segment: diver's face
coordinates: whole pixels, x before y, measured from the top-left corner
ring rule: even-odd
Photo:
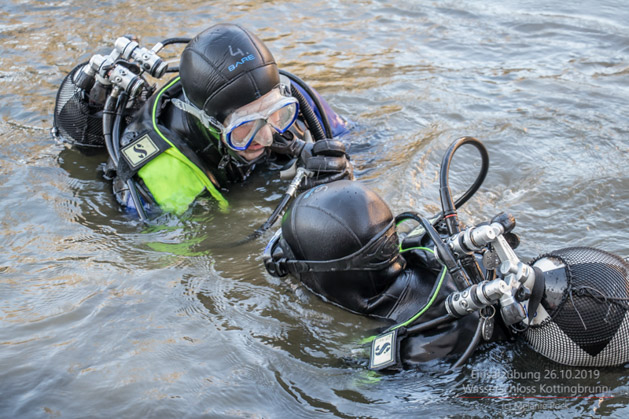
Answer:
[[[263,154],[265,149],[272,144],[274,132],[283,133],[292,125],[298,114],[298,105],[295,98],[283,96],[278,87],[252,102],[237,109],[228,116],[223,123],[224,127],[222,141],[239,155],[247,160],[252,160]]]
[[[253,160],[257,158],[263,154],[266,148],[272,144],[273,140],[273,131],[269,125],[266,125],[258,131],[250,145],[244,150],[233,150],[240,156],[249,161]]]

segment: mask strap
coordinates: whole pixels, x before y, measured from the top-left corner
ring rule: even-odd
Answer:
[[[197,118],[206,128],[219,134],[223,133],[224,129],[223,125],[219,122],[213,117],[209,116],[206,112],[199,109],[195,106],[189,103],[176,98],[172,98],[171,101],[175,107]]]
[[[381,270],[387,267],[400,256],[398,251],[398,243],[394,239],[395,225],[393,219],[385,228],[360,249],[350,255],[340,258],[326,261],[294,260],[283,257],[278,260],[273,258],[273,250],[279,242],[281,237],[279,232],[275,234],[265,249],[264,262],[268,272],[274,276],[283,276],[289,273],[294,274],[306,272],[323,272],[356,270],[369,271]],[[376,262],[372,260],[376,256],[382,256],[380,260]]]

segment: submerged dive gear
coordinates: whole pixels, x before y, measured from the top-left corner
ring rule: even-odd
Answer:
[[[477,321],[473,315],[455,322],[451,316],[437,324],[438,328],[425,336],[411,335],[406,331],[417,322],[427,323],[447,315],[443,302],[449,293],[457,290],[451,278],[427,246],[415,249],[406,249],[402,257],[394,219],[388,207],[379,196],[359,182],[343,180],[316,187],[296,199],[284,218],[281,230],[271,239],[264,252],[265,267],[274,276],[291,274],[317,295],[352,312],[389,320],[398,324],[386,330],[391,333],[388,347],[379,337],[373,341],[381,355],[392,354],[391,347],[395,346],[406,364],[414,364],[463,352],[472,337]],[[398,367],[399,356],[388,357],[389,363],[379,359],[374,369]]]
[[[272,275],[291,273],[316,294],[351,311],[388,318],[398,323],[366,341],[372,342],[371,369],[381,369],[399,365],[399,356],[390,349],[395,347],[405,365],[430,358],[428,354],[436,355],[421,343],[445,330],[452,333],[449,340],[441,340],[438,347],[442,354],[463,353],[452,368],[457,368],[469,359],[480,342],[501,336],[522,334],[527,342],[540,354],[560,363],[576,366],[611,366],[629,363],[629,349],[626,344],[629,334],[629,263],[618,256],[592,248],[566,248],[541,256],[530,264],[522,262],[513,250],[519,241],[512,241],[515,218],[502,213],[491,220],[472,227],[461,229],[456,218],[456,205],[467,200],[478,189],[486,171],[487,156],[483,156],[483,168],[476,182],[456,203],[452,203],[446,174],[453,153],[464,143],[481,144],[476,139],[465,137],[452,144],[442,166],[441,199],[444,211],[430,221],[412,212],[401,214],[396,220],[414,219],[423,224],[402,242],[407,269],[370,271],[369,251],[363,255],[367,261],[355,259],[353,252],[366,250],[370,240],[378,241],[383,229],[381,215],[387,212],[364,191],[347,189],[346,182],[336,182],[314,189],[297,199],[283,222],[281,236],[275,236],[265,251],[265,264]],[[476,264],[483,255],[484,271],[464,261],[469,257]],[[464,280],[452,281],[454,269],[466,273]],[[358,231],[362,246],[356,246],[350,238]],[[348,260],[352,260],[351,270],[338,272]],[[465,339],[454,333],[456,328],[463,328]],[[368,228],[356,230],[357,224]],[[379,224],[380,229],[368,227]],[[441,272],[437,283],[436,272]],[[445,277],[447,286],[441,286]]]
[[[155,204],[165,211],[179,213],[184,212],[199,194],[207,189],[224,210],[228,205],[219,190],[231,182],[244,180],[260,162],[287,168],[287,157],[273,153],[269,147],[274,137],[295,135],[306,138],[310,127],[319,123],[317,117],[325,118],[333,136],[347,132],[347,122],[333,112],[327,103],[305,84],[292,89],[286,76],[280,83],[279,71],[271,53],[257,37],[238,25],[220,24],[211,27],[194,38],[172,38],[157,44],[151,49],[144,48],[132,37],[118,38],[110,55],[94,55],[91,60],[76,67],[63,81],[57,95],[52,133],[55,137],[76,145],[91,147],[105,147],[110,157],[103,176],[114,181],[114,191],[120,203],[137,211],[142,220],[148,219],[145,213]],[[174,43],[187,43],[178,65],[167,65],[158,54],[163,47]],[[273,221],[312,171],[302,167],[302,172],[296,177],[282,203],[272,215]],[[155,86],[144,78],[149,75],[157,79],[170,72],[180,72],[180,76],[170,81],[154,95]],[[255,151],[247,155],[247,149],[254,141],[266,147],[262,153]],[[307,115],[315,117],[304,121]]]

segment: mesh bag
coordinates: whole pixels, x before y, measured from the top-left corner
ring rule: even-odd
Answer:
[[[550,297],[548,289],[545,293],[542,306],[547,315],[539,324],[531,325],[524,333],[525,338],[534,350],[556,362],[574,366],[606,366],[619,365],[629,362],[629,314],[629,263],[616,255],[596,249],[583,247],[574,247],[559,250],[539,257],[534,262],[547,258],[552,259],[564,268],[566,282],[557,304],[549,304],[548,300],[557,297]]]
[[[86,91],[77,87],[74,82],[76,73],[87,63],[82,63],[75,67],[63,80],[57,93],[54,112],[53,135],[60,140],[73,144],[89,147],[105,147],[102,125],[102,112],[104,105],[90,98]]]
[[[105,147],[102,122],[104,105],[107,97],[112,90],[111,86],[103,86],[97,82],[88,92],[76,86],[75,81],[75,75],[88,63],[86,62],[75,67],[63,80],[57,93],[54,114],[54,119],[52,133],[55,138],[71,144],[86,147]],[[154,91],[156,86],[151,86],[145,81],[141,92],[135,99],[130,101],[125,112],[125,125],[130,122],[134,114]]]

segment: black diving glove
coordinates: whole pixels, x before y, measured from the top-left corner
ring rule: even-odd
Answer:
[[[346,151],[345,145],[338,140],[326,139],[311,143],[307,143],[300,154],[299,159],[305,169],[313,172],[312,176],[308,177],[300,184],[299,191],[303,191],[319,185],[343,179],[354,180],[353,169]]]
[[[289,156],[298,159],[299,165],[312,172],[312,176],[308,177],[300,185],[299,190],[300,192],[322,184],[338,180],[345,179],[354,180],[353,169],[346,151],[345,145],[341,141],[330,139],[320,140],[316,142],[306,142],[297,138],[289,131],[283,134],[275,136],[271,149],[275,153]]]

